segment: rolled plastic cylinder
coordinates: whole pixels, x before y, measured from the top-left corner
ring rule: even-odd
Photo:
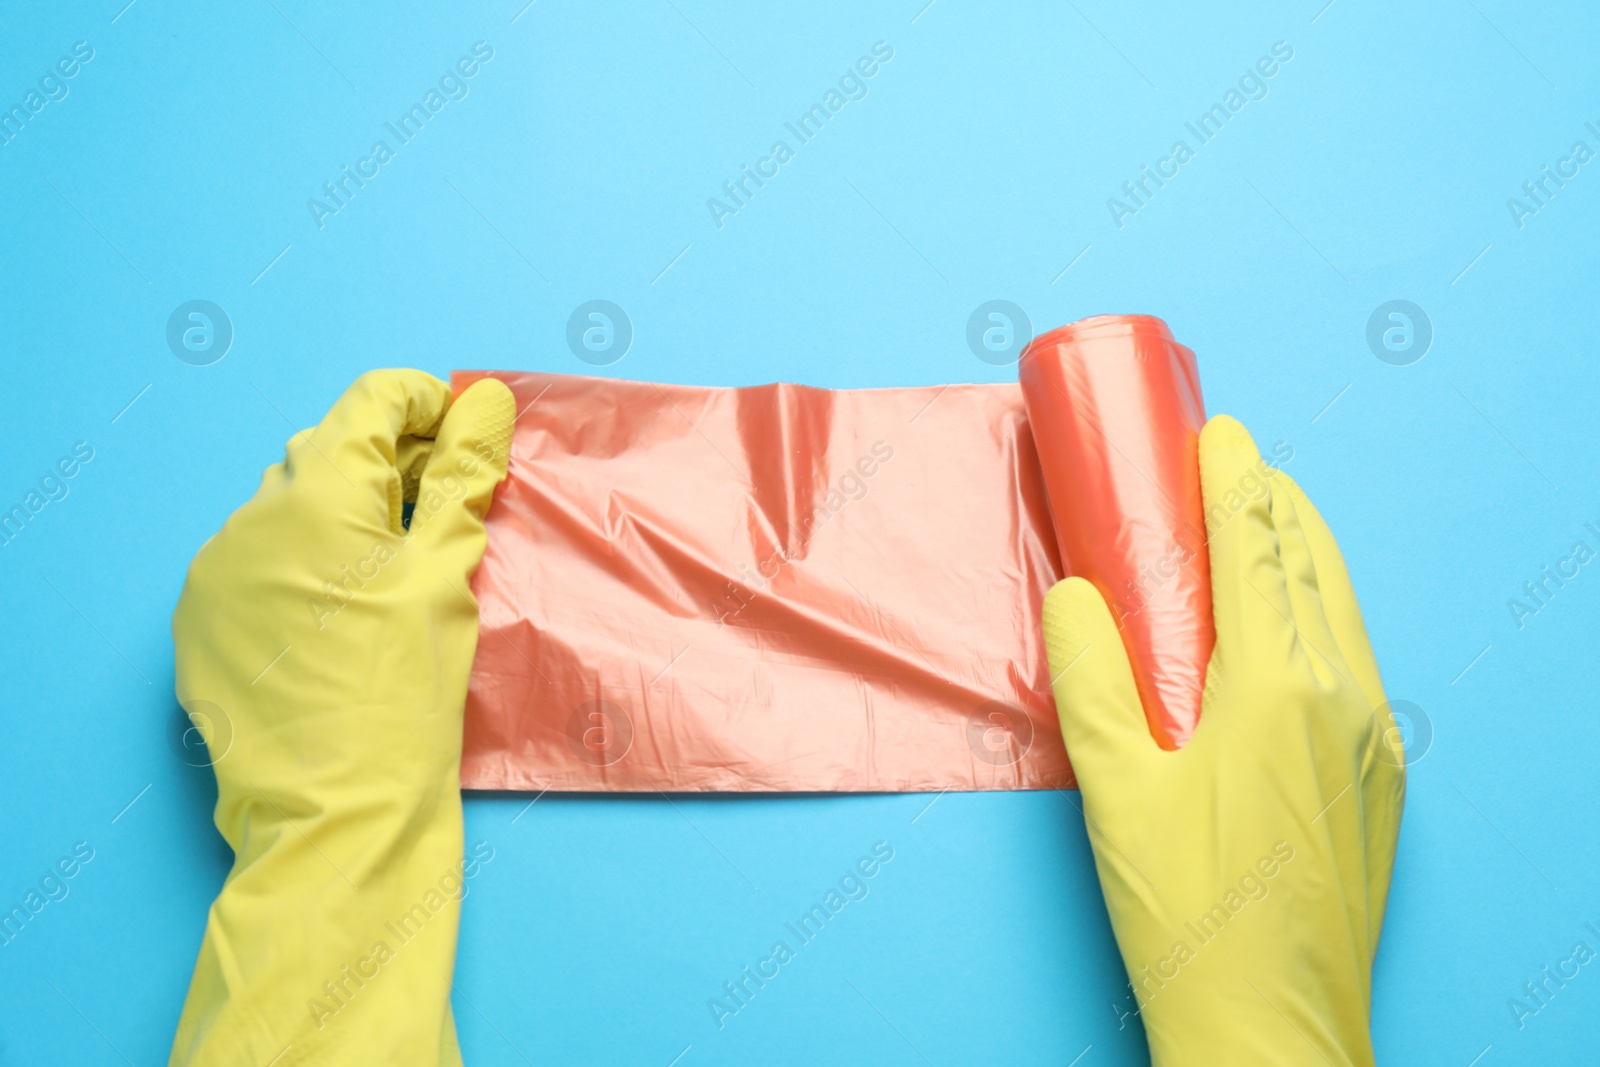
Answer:
[[[1182,747],[1197,726],[1206,671],[1215,636],[1198,462],[1198,437],[1205,415],[1194,354],[1175,341],[1163,320],[1143,315],[1103,315],[1082,320],[1034,338],[1019,359],[1019,377],[1065,570],[1097,585],[1117,618],[1153,738],[1164,750]]]

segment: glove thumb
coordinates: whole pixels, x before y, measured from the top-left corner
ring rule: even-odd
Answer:
[[[1053,689],[1066,747],[1080,785],[1086,796],[1119,780],[1139,762],[1153,758],[1160,751],[1150,734],[1121,635],[1100,592],[1088,581],[1073,576],[1058,583],[1047,593],[1043,606],[1043,630]]]
[[[421,550],[444,558],[447,575],[469,578],[481,559],[486,540],[483,521],[496,487],[506,477],[516,401],[504,383],[494,379],[481,379],[454,399],[439,426],[430,456],[422,474],[410,535]]]

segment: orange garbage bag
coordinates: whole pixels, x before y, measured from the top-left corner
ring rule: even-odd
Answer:
[[[1203,549],[1169,575],[1165,560],[1201,523],[1194,439],[1203,416],[1193,359],[1154,318],[1099,318],[1037,338],[1021,360],[1022,383],[833,391],[786,384],[739,388],[693,387],[530,372],[492,373],[511,387],[519,407],[508,477],[487,516],[488,549],[473,582],[482,625],[467,703],[462,786],[475,789],[589,791],[919,791],[1065,788],[1074,784],[1056,718],[1039,622],[1043,594],[1072,567],[1101,586],[1121,611],[1158,739],[1172,748],[1192,730],[1204,668],[1211,615]],[[1181,635],[1178,665],[1161,663],[1163,630]],[[456,390],[492,372],[457,372]]]

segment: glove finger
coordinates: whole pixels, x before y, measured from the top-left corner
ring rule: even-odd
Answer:
[[[1150,733],[1121,635],[1101,594],[1090,582],[1074,576],[1057,583],[1046,595],[1043,606],[1043,630],[1056,704],[1064,740],[1082,791],[1089,800],[1105,791],[1128,790],[1128,775],[1140,762],[1153,759],[1160,751]]]
[[[335,403],[296,458],[301,473],[321,485],[371,502],[375,519],[399,533],[404,487],[397,464],[399,443],[403,437],[433,438],[450,399],[449,386],[433,376],[417,370],[380,370],[363,373]]]
[[[1356,681],[1344,660],[1324,609],[1319,581],[1320,575],[1292,499],[1280,480],[1269,474],[1268,481],[1271,488],[1270,508],[1274,524],[1279,536],[1279,550],[1286,577],[1286,588],[1297,634],[1313,670],[1323,685],[1331,688],[1342,681],[1354,686]]]
[[[1342,554],[1325,520],[1301,487],[1288,474],[1277,472],[1272,476],[1288,491],[1315,565],[1324,613],[1344,660],[1371,707],[1375,709],[1386,708],[1387,701],[1373,650]]]
[[[1232,417],[1221,415],[1211,418],[1200,433],[1199,454],[1203,504],[1205,509],[1217,645],[1212,659],[1265,659],[1279,664],[1295,656],[1292,617],[1276,531],[1270,511],[1270,493],[1263,472],[1267,469],[1248,431]]]
[[[1404,749],[1387,704],[1372,650],[1342,555],[1325,521],[1303,490],[1288,474],[1273,472],[1274,505],[1281,494],[1288,498],[1314,565],[1323,612],[1346,669],[1360,689],[1373,717],[1361,775],[1360,796],[1365,844],[1367,922],[1364,949],[1369,959],[1376,950],[1391,880],[1405,791]]]
[[[480,560],[486,543],[483,521],[495,489],[507,473],[512,427],[517,410],[509,387],[495,379],[480,379],[453,401],[441,424],[422,478],[410,533],[418,548],[442,559],[446,577],[463,590]]]

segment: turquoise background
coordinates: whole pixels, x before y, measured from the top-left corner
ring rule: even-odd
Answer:
[[[1590,162],[1519,226],[1506,202],[1580,140],[1600,151],[1600,14],[1592,5],[1475,0],[1396,5],[1360,0],[1191,5],[901,3],[752,5],[685,0],[344,4],[103,0],[0,14],[0,105],[9,110],[80,40],[95,54],[0,150],[0,339],[11,436],[0,462],[0,511],[12,508],[81,440],[95,455],[0,553],[6,771],[0,778],[0,904],[9,909],[76,841],[96,855],[0,956],[0,1064],[164,1062],[226,849],[210,823],[213,781],[173,755],[170,615],[189,559],[282,451],[364,369],[396,365],[594,372],[566,346],[568,314],[593,298],[626,308],[635,340],[605,375],[711,385],[788,380],[842,388],[1009,379],[1015,370],[980,360],[965,342],[968,317],[986,300],[1012,300],[1040,330],[1096,312],[1153,312],[1199,354],[1208,405],[1295,452],[1288,463],[1342,539],[1392,696],[1417,705],[1409,801],[1374,998],[1381,1061],[1461,1066],[1592,1062],[1600,1032],[1600,965],[1587,966],[1519,1029],[1507,1002],[1600,922],[1596,703],[1600,562],[1587,563],[1519,626],[1507,602],[1583,542],[1600,550],[1594,328],[1600,162]],[[496,849],[465,905],[455,1007],[469,1064],[1138,1064],[1146,1059],[1095,880],[1076,795],[1050,793],[867,797],[470,799],[467,837]],[[896,856],[819,939],[720,1031],[705,1004],[877,840]],[[305,205],[480,40],[494,58],[322,228]],[[719,230],[706,204],[880,40],[894,57]],[[1279,40],[1294,52],[1253,100],[1119,228],[1106,205]],[[224,359],[196,367],[167,347],[168,316],[194,298],[222,306],[235,334]],[[1368,348],[1367,319],[1390,299],[1421,306],[1434,336],[1420,361],[1394,366]]]

